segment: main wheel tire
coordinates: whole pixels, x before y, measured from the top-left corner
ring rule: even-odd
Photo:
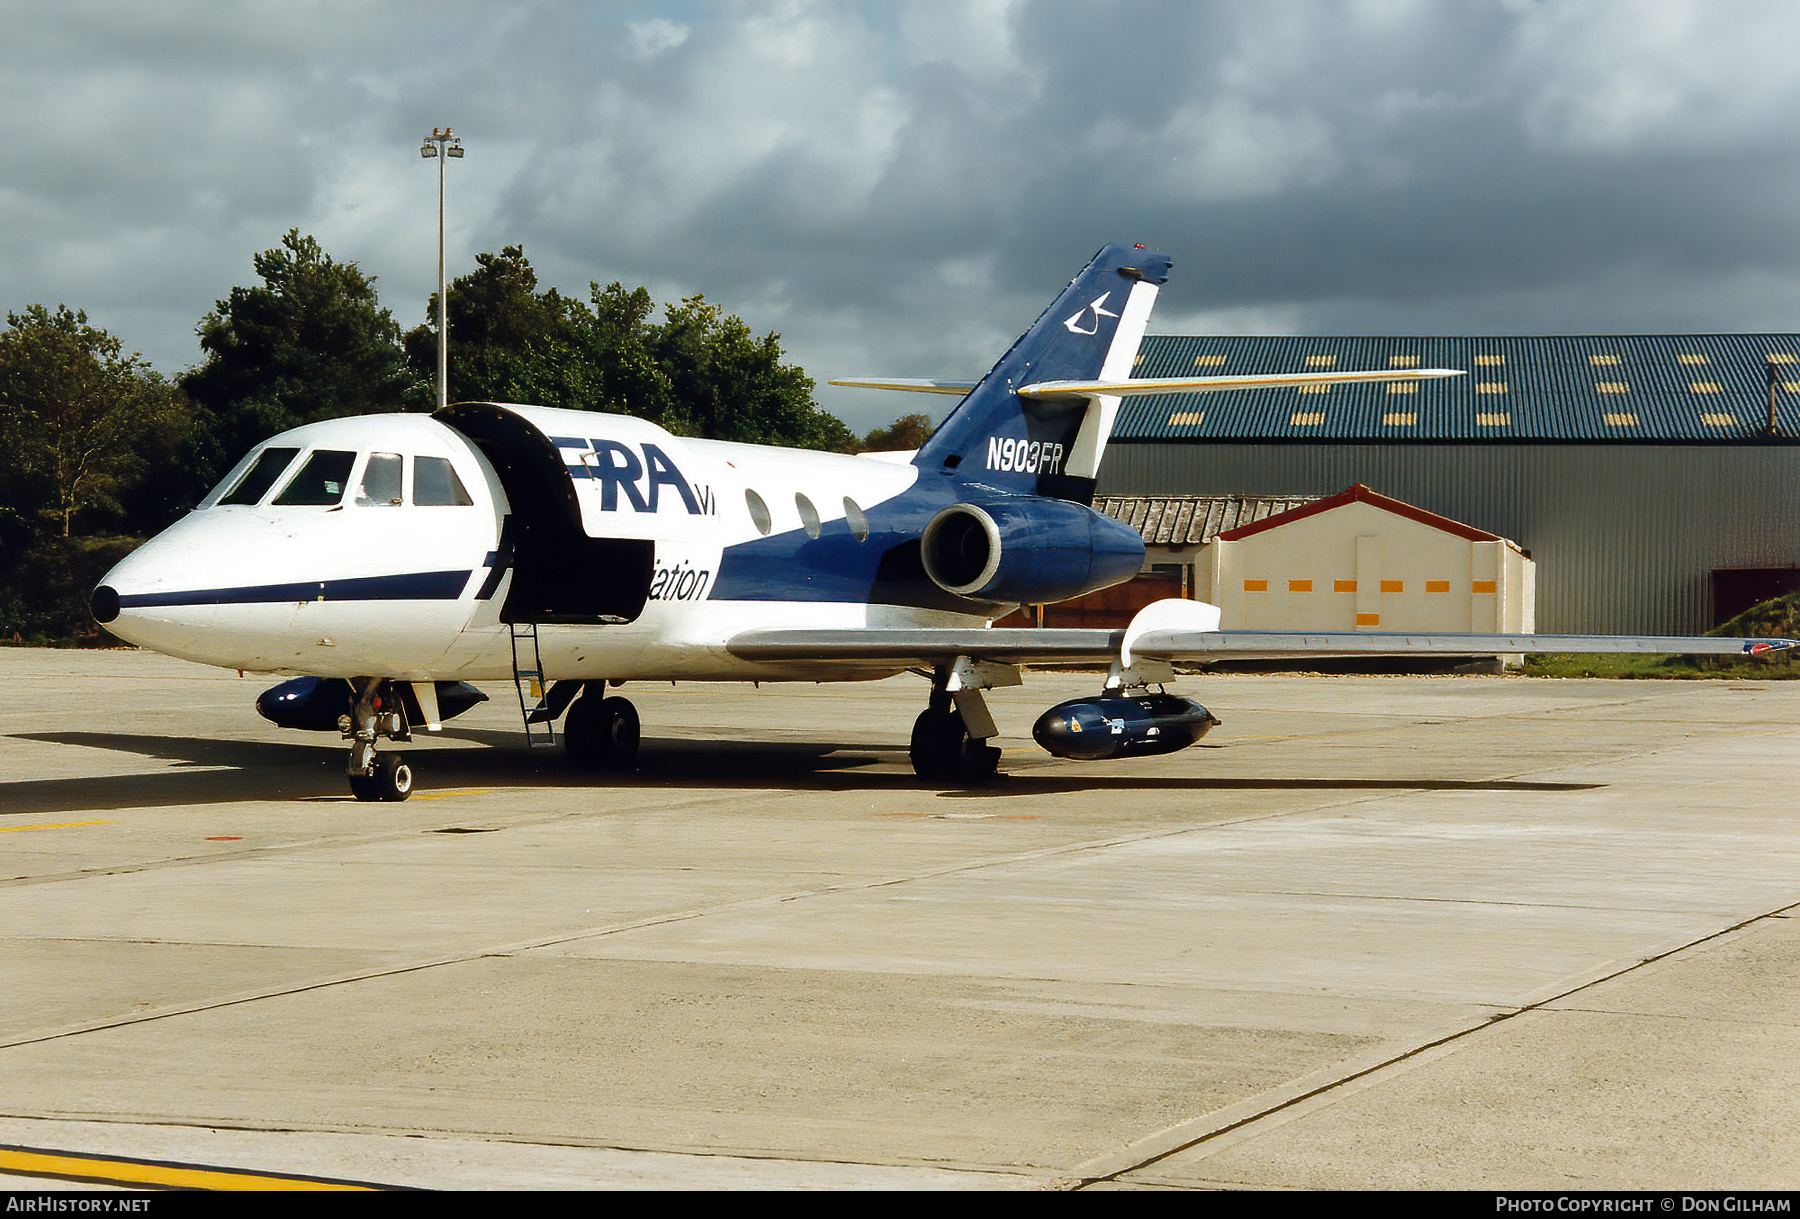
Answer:
[[[634,764],[639,750],[641,731],[640,719],[632,703],[623,697],[609,697],[600,702],[598,713],[598,728],[600,737],[604,744],[605,765],[616,768],[627,768]]]
[[[584,766],[618,768],[628,767],[635,761],[640,741],[640,721],[633,705],[622,697],[597,698],[585,692],[571,707],[564,721],[565,748],[571,759]]]
[[[603,764],[603,760],[597,713],[601,701],[584,694],[572,704],[565,717],[563,731],[565,750],[570,759],[579,765],[591,767]]]
[[[941,711],[927,709],[915,720],[909,753],[916,774],[921,778],[938,782],[963,783],[979,783],[991,778],[995,773],[1001,750],[969,736],[961,714],[953,710]]]

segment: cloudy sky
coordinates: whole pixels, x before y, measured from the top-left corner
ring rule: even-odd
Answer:
[[[1711,0],[1366,0],[1341,3],[986,0],[670,3],[240,0],[232,3],[4,0],[0,68],[0,306],[68,302],[172,374],[198,361],[194,324],[292,226],[369,272],[402,326],[418,324],[435,281],[435,166],[416,151],[433,125],[454,126],[469,154],[449,164],[448,260],[454,277],[481,251],[521,243],[546,284],[584,295],[589,281],[645,283],[662,300],[699,291],[782,341],[811,375],[978,375],[1104,241],[1143,241],[1176,259],[1152,329],[1172,333],[1552,333],[1800,329],[1800,6]],[[821,401],[861,429],[940,400],[821,388]]]

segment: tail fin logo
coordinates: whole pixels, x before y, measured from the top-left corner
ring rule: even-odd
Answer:
[[[1065,320],[1063,324],[1068,331],[1075,334],[1092,335],[1098,332],[1101,317],[1118,317],[1118,313],[1102,308],[1112,294],[1108,292],[1097,298],[1084,308]],[[1078,324],[1091,313],[1092,325],[1084,328]]]

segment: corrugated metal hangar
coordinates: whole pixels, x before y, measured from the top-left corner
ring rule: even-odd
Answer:
[[[1537,564],[1537,629],[1549,632],[1689,633],[1761,597],[1800,586],[1800,334],[1514,337],[1145,337],[1137,376],[1437,367],[1467,371],[1451,379],[1126,399],[1096,489],[1101,496],[1326,496],[1355,484],[1519,543]]]

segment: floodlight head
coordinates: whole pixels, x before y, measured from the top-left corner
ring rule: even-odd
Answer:
[[[454,141],[446,147],[446,155],[453,158],[462,158],[464,155],[464,151],[459,141]]]
[[[422,158],[428,159],[436,157],[438,153],[436,146],[428,140],[422,143],[419,151]]]

